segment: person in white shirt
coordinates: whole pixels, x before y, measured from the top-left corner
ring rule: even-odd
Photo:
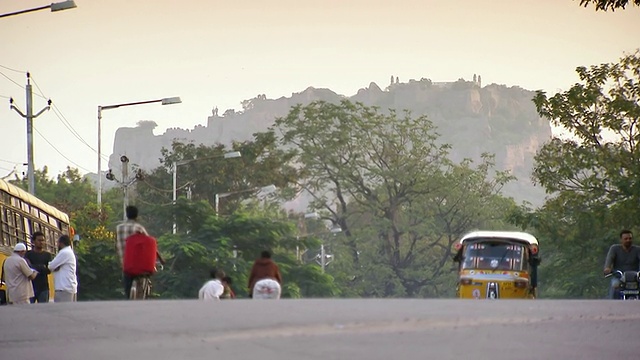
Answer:
[[[76,263],[76,258],[71,246],[71,241],[68,235],[62,235],[58,241],[58,246],[59,252],[51,262],[47,265],[54,275],[54,285],[55,291],[54,302],[72,302],[76,301],[77,286]]]
[[[222,284],[222,280],[225,276],[224,271],[215,269],[210,272],[210,274],[213,279],[207,282],[203,285],[199,291],[199,299],[207,301],[208,300],[219,300],[224,291],[224,285]]]

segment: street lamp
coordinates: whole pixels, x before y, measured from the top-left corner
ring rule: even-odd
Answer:
[[[296,259],[301,262],[301,258],[302,254],[300,252],[299,244],[300,236],[296,236]],[[311,212],[313,213],[305,213],[304,215],[304,219],[320,219],[320,215],[316,212]],[[313,234],[309,234],[304,236],[305,237],[312,235]],[[306,225],[305,228],[306,230]]]
[[[102,183],[101,160],[101,130],[102,110],[114,109],[116,108],[130,106],[147,104],[154,103],[160,103],[163,105],[179,104],[181,101],[180,97],[168,97],[170,98],[165,98],[154,100],[118,104],[102,106],[98,106],[98,143],[97,147],[98,157],[98,183],[97,200],[98,206],[101,212],[102,206],[101,207],[102,200]]]
[[[321,267],[323,274],[327,265],[333,261],[334,255],[332,254],[327,254],[325,250],[324,243],[321,244],[320,253],[315,258],[317,262]],[[327,231],[323,231],[305,235],[301,237],[298,235],[297,240],[301,238],[320,235],[330,233],[335,235],[338,233],[342,232],[342,228],[336,225]],[[316,213],[309,213],[305,215],[305,219],[317,219],[321,217]],[[302,261],[302,256],[307,250],[301,253],[299,251],[299,247],[297,243],[296,248],[297,257],[299,261]]]
[[[219,158],[229,159],[233,158],[237,158],[241,157],[241,154],[238,150],[233,152],[228,152],[224,154],[199,158],[178,161],[173,164],[173,185],[172,189],[173,197],[173,204],[175,205],[177,198],[177,168],[178,166],[187,164],[195,161],[208,159]],[[173,230],[173,234],[176,234],[177,230],[177,224],[176,226],[175,215],[174,217]]]
[[[264,194],[268,194],[274,192],[278,188],[272,184],[267,186],[248,189],[232,192],[223,193],[215,194],[215,212],[217,217],[219,210],[219,199],[227,197],[232,195],[244,193],[249,192],[253,192],[257,191]]]
[[[51,9],[51,12],[55,12],[70,9],[77,7],[74,1],[70,0],[71,1],[65,1],[51,4],[35,8],[24,10],[19,11],[0,15],[0,18],[32,12],[47,9]]]
[[[109,169],[105,177],[111,181],[115,181],[122,186],[124,198],[123,199],[123,220],[127,220],[126,213],[126,209],[129,204],[129,192],[128,190],[131,185],[142,178],[142,174],[139,168],[137,172],[133,178],[128,179],[129,170],[128,172],[129,159],[126,155],[122,155],[120,158],[122,165],[122,172],[121,170],[122,177],[121,181],[116,178],[111,169]]]

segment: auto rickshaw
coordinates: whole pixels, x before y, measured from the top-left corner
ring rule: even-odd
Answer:
[[[458,298],[471,299],[534,299],[537,295],[537,268],[540,262],[537,239],[530,234],[522,232],[494,231],[476,231],[466,235],[454,245],[457,251],[454,260],[458,265],[459,276],[456,292]]]

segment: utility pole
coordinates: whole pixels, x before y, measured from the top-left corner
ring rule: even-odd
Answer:
[[[122,181],[124,194],[123,203],[123,220],[127,220],[126,209],[129,203],[128,192],[129,182],[128,178],[129,160],[127,156],[121,156],[122,170]]]
[[[52,102],[49,98],[48,105],[37,113],[36,115],[33,115],[33,101],[32,86],[30,83],[30,73],[27,71],[26,98],[26,115],[13,104],[13,98],[10,99],[10,108],[27,120],[27,141],[28,163],[28,192],[33,195],[35,195],[35,176],[33,136],[33,120],[43,113],[45,111],[50,110]]]
[[[322,273],[324,273],[327,265],[331,263],[332,261],[333,255],[331,254],[326,254],[324,244],[322,244],[321,247],[319,257],[320,259],[316,261],[320,266],[321,264]]]

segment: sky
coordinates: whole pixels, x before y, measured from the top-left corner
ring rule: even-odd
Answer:
[[[241,101],[264,93],[269,98],[289,96],[310,86],[329,89],[350,96],[373,81],[384,88],[393,74],[403,82],[424,77],[437,81],[454,81],[461,77],[468,80],[480,73],[484,85],[494,83],[553,93],[567,89],[578,80],[574,68],[614,61],[640,47],[640,6],[607,13],[579,6],[579,0],[460,0],[456,1],[408,0],[240,0],[230,1],[208,0],[76,0],[77,8],[59,12],[41,11],[0,18],[0,105],[0,156],[0,178],[15,168],[26,173],[26,121],[9,108],[9,96],[25,112],[25,72],[29,70],[34,81],[34,113],[46,106],[46,99],[51,98],[56,107],[35,119],[35,168],[47,166],[51,175],[56,175],[68,166],[80,168],[81,173],[97,172],[97,106],[181,96],[182,104],[167,106],[152,104],[103,111],[102,152],[106,157],[112,153],[115,131],[120,127],[134,127],[139,120],[157,121],[156,135],[172,127],[190,128],[206,123],[213,107],[239,109]],[[41,6],[53,0],[1,0],[0,14]],[[102,170],[107,170],[107,161],[102,161]]]

